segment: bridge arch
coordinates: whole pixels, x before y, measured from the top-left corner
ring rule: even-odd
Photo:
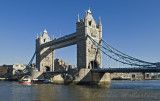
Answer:
[[[88,65],[88,69],[98,69],[99,67],[99,63],[97,61],[93,60],[94,61],[90,61]]]
[[[45,66],[44,69],[46,72],[49,71],[51,71],[51,68],[49,66]]]

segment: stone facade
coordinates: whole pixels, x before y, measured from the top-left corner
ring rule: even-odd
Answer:
[[[101,51],[98,51],[97,47],[94,45],[93,44],[91,40],[87,37],[87,35],[91,36],[94,40],[101,44],[102,34],[102,25],[100,20],[98,25],[97,25],[91,13],[90,8],[86,13],[85,18],[80,20],[79,19],[79,15],[78,17],[76,25],[77,42],[77,67],[80,68],[86,68],[90,69],[95,68],[101,68],[102,66],[102,58]]]
[[[101,44],[102,34],[102,24],[100,19],[98,24],[96,24],[95,20],[94,20],[90,10],[91,9],[87,10],[86,14],[84,19],[79,20],[79,15],[76,24],[76,31],[77,49],[77,66],[79,69],[84,68],[88,69],[97,68],[102,68],[102,58],[101,51],[97,51],[99,50],[97,48],[87,36],[87,35],[91,36],[94,40],[100,44]],[[44,30],[43,35],[39,37],[37,37],[36,42],[36,66],[38,67],[39,71],[44,72],[49,70],[50,71],[54,71],[54,50],[49,47],[41,49],[40,46],[41,45],[47,42],[49,42],[51,41],[46,30]]]
[[[27,65],[26,64],[18,63],[14,63],[13,66],[13,70],[12,74],[14,75],[18,72],[15,71],[21,72],[25,69]]]
[[[52,40],[50,38],[48,35],[47,31],[45,29],[42,36],[41,34],[39,38],[37,35],[36,44],[36,66],[40,72],[53,71],[54,71],[54,50],[53,50],[49,47],[41,49],[40,46],[41,45]]]

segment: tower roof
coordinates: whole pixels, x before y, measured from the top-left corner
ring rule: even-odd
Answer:
[[[45,28],[44,33],[47,33],[47,30]]]
[[[85,20],[88,19],[86,20],[91,21],[95,22],[95,21],[91,13],[90,7],[86,12],[85,19]]]
[[[87,13],[91,13],[90,7],[87,11]]]
[[[101,17],[99,17],[99,25],[102,25],[101,21]]]
[[[77,22],[80,22],[79,17],[79,13],[77,17],[79,18],[77,18]]]

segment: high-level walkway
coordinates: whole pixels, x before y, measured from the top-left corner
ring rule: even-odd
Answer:
[[[45,43],[41,45],[40,46],[41,49],[48,47],[51,47],[51,49],[55,49],[53,50],[65,47],[76,44],[77,42],[76,37],[76,33],[71,33],[73,34],[67,35],[66,36],[50,41]]]

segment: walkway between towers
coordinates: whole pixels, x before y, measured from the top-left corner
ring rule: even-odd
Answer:
[[[65,47],[76,44],[77,42],[76,37],[76,33],[71,33],[73,34],[67,35],[66,36],[53,40],[48,42],[41,45],[40,46],[41,49],[48,47],[51,47],[51,49],[57,49]]]

